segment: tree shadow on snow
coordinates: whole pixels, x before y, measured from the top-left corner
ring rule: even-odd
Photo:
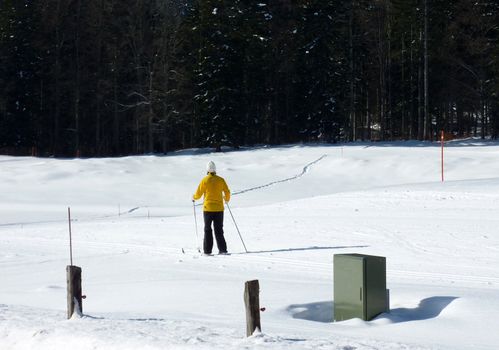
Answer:
[[[366,248],[370,246],[364,245],[358,245],[356,246],[329,246],[323,247],[317,246],[298,248],[290,248],[282,249],[268,250],[252,251],[237,253],[232,253],[233,255],[242,254],[268,253],[276,253],[287,252],[298,251],[319,250],[333,250],[338,249],[359,248]]]
[[[446,296],[439,296],[423,299],[416,308],[401,308],[391,309],[389,313],[383,313],[376,318],[377,320],[386,319],[393,323],[397,323],[424,320],[438,317],[445,308],[454,301],[458,297]],[[290,313],[293,318],[317,322],[328,323],[333,322],[334,304],[332,301],[319,302],[303,304],[294,304],[287,307],[286,311]]]

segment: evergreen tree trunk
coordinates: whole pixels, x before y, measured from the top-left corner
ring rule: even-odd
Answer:
[[[422,83],[423,77],[423,63],[424,59],[419,54],[418,65],[418,140],[424,140],[425,135],[424,131],[425,127],[424,122],[424,105],[423,107],[424,102],[423,91],[422,93],[424,83]],[[420,31],[420,43],[422,40],[422,31]]]
[[[353,27],[354,5],[354,1],[351,1],[350,11],[349,16],[349,55],[350,77],[350,92],[349,115],[349,122],[350,126],[349,139],[354,142],[357,138],[356,132],[355,113],[355,99],[354,84],[355,80],[354,71],[354,60],[353,37]]]
[[[426,141],[431,139],[429,131],[431,127],[431,122],[429,118],[428,103],[428,9],[427,0],[424,0],[424,132],[423,137]]]
[[[81,4],[81,0],[78,0],[77,5],[76,21],[75,44],[75,97],[74,106],[75,128],[75,152],[77,156],[79,156],[80,150],[80,93],[81,95],[80,88],[81,84],[80,75],[80,26]]]

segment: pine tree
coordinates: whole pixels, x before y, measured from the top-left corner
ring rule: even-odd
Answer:
[[[344,122],[344,112],[340,112],[340,101],[349,97],[344,92],[349,90],[348,63],[348,47],[344,29],[348,16],[348,9],[342,1],[305,1],[301,6],[301,19],[297,28],[300,38],[300,46],[297,51],[297,58],[300,69],[298,74],[301,105],[298,124],[300,133],[307,140],[322,140],[331,141],[338,138],[339,128]]]
[[[13,150],[9,153],[16,153],[23,149],[29,149],[34,145],[35,135],[35,128],[38,124],[36,119],[35,106],[34,86],[36,86],[36,74],[35,70],[37,59],[36,53],[31,49],[32,43],[32,35],[37,24],[37,20],[32,8],[30,1],[9,1],[0,3],[0,84],[3,92],[0,98],[0,147],[5,147]]]
[[[199,107],[201,130],[201,137],[204,144],[211,146],[220,151],[222,145],[226,144],[238,146],[239,141],[237,135],[241,125],[237,109],[241,101],[242,63],[240,53],[242,41],[238,34],[238,30],[241,24],[240,1],[229,2],[217,0],[202,1],[199,5],[199,27],[200,43],[196,73],[196,84],[198,88],[195,99]]]

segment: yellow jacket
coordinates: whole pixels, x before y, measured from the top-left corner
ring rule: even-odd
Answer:
[[[193,197],[194,200],[198,200],[204,195],[203,211],[210,212],[217,212],[224,211],[224,204],[223,200],[229,203],[230,197],[230,191],[225,181],[222,177],[218,176],[214,173],[208,173],[201,181]]]

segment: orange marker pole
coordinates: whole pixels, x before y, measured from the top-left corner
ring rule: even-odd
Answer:
[[[444,132],[442,129],[441,134],[441,181],[444,182]]]

